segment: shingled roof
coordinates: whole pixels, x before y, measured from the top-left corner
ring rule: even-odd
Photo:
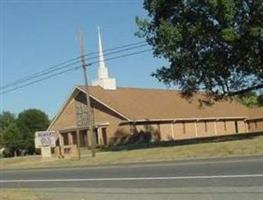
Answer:
[[[188,118],[199,118],[222,117],[249,117],[249,109],[245,106],[234,100],[222,101],[217,102],[211,106],[206,106],[200,107],[199,99],[196,95],[191,102],[188,101],[183,98],[178,91],[174,90],[156,89],[151,89],[129,88],[120,87],[115,90],[105,90],[99,86],[89,86],[90,95],[116,111],[131,119],[165,119]],[[85,91],[85,86],[77,86],[78,90]]]
[[[259,107],[257,108],[253,108],[249,109],[249,118],[253,119],[256,118],[263,118],[263,107]]]

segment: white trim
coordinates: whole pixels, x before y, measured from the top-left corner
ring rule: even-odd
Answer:
[[[162,177],[133,177],[105,178],[87,178],[59,179],[14,179],[0,180],[0,183],[18,183],[47,182],[84,182],[105,181],[139,181],[152,180],[150,181],[159,180],[177,180],[206,179],[216,179],[237,178],[262,178],[263,174],[239,174],[235,175],[218,175],[190,176],[182,176]]]
[[[262,120],[263,118],[263,117],[252,117],[254,118],[249,118],[244,121],[251,121],[258,120]]]
[[[215,121],[222,120],[246,120],[249,118],[245,117],[208,117],[206,118],[175,118],[159,119],[142,119],[134,120],[124,121],[119,124],[123,124],[128,123],[147,122],[163,122],[167,121],[175,123],[175,122],[184,121],[196,121],[211,120],[217,120]]]

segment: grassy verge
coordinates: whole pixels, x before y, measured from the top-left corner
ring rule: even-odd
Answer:
[[[3,200],[41,200],[41,198],[37,195],[36,194],[29,191],[30,190],[22,189],[1,189],[0,192],[0,199]]]
[[[13,169],[17,168],[21,169],[30,168],[57,167],[89,166],[100,165],[120,164],[129,163],[140,163],[159,161],[171,161],[179,159],[189,158],[206,157],[222,157],[238,155],[263,155],[263,136],[258,136],[253,138],[235,141],[219,142],[200,144],[185,145],[181,146],[163,147],[148,148],[146,149],[116,151],[112,152],[98,152],[96,158],[91,158],[89,154],[88,155],[86,150],[82,155],[81,160],[61,159],[42,159],[39,157],[31,157],[0,159],[0,169]]]

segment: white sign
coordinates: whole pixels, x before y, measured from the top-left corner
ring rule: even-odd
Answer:
[[[35,132],[35,148],[48,147],[55,147],[56,145],[56,141],[58,137],[56,133],[53,131],[37,131],[39,132]]]

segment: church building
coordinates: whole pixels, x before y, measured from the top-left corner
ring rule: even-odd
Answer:
[[[232,134],[239,134],[249,132],[263,131],[263,107],[259,108],[248,108],[234,100],[227,100],[221,101],[209,106],[200,106],[199,95],[194,96],[191,102],[181,97],[180,92],[175,90],[117,87],[115,79],[109,77],[108,69],[104,60],[101,37],[99,31],[98,35],[99,51],[99,58],[98,79],[88,88],[90,99],[92,115],[96,129],[96,141],[98,145],[107,145],[116,138],[138,132],[151,132],[153,139],[157,137],[160,141],[190,139],[204,137],[209,137]],[[74,144],[80,147],[90,146],[90,140],[87,122],[86,89],[84,86],[76,86],[49,126],[48,130],[55,131],[60,137],[64,145],[72,145]]]

